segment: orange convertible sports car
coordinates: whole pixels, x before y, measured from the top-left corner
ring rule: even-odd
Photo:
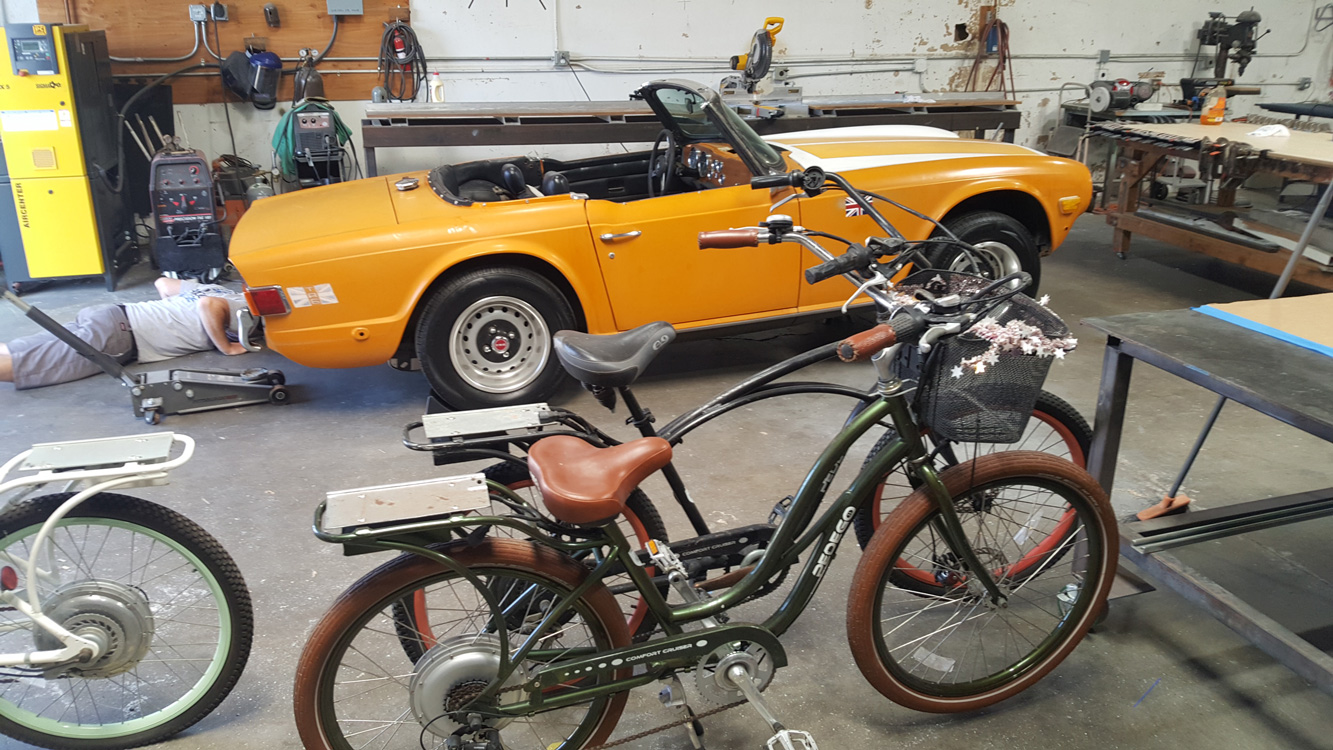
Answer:
[[[807,286],[800,272],[817,261],[794,244],[723,250],[697,248],[697,232],[756,225],[788,190],[751,190],[751,177],[817,165],[842,174],[862,190],[878,192],[935,218],[981,251],[994,276],[1022,269],[1039,278],[1040,257],[1059,245],[1090,200],[1091,178],[1084,165],[1006,143],[961,139],[946,131],[913,126],[853,127],[760,137],[708,87],[684,81],[658,81],[639,89],[664,128],[652,151],[575,160],[499,159],[441,166],[428,172],[376,177],[257,201],[233,235],[229,254],[247,283],[253,311],[265,318],[267,345],[298,363],[318,367],[357,367],[388,361],[405,368],[416,358],[436,393],[456,409],[541,401],[557,387],[562,373],[552,354],[552,333],[563,328],[612,333],[661,319],[681,329],[716,329],[762,321],[776,323],[836,311],[852,290],[841,278]],[[858,240],[877,227],[838,193],[788,202],[781,210],[805,226]],[[895,208],[885,213],[909,239],[925,238],[935,227]],[[947,268],[961,259],[937,256],[935,265]]]

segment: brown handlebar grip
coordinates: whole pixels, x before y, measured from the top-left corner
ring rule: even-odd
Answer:
[[[698,244],[701,249],[724,249],[748,247],[757,247],[759,243],[759,229],[732,229],[719,231],[701,232],[698,236]]]
[[[1245,95],[1258,95],[1262,93],[1262,89],[1258,86],[1233,85],[1225,87],[1228,96]]]
[[[852,362],[865,361],[878,352],[896,343],[898,339],[897,332],[889,324],[881,324],[869,330],[856,334],[845,339],[837,345],[837,355],[843,362]]]

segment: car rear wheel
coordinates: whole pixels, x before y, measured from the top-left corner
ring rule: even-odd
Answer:
[[[424,308],[416,334],[416,352],[428,381],[438,396],[455,409],[485,408],[544,400],[558,387],[562,372],[553,354],[552,337],[556,331],[576,327],[574,311],[566,298],[551,282],[531,271],[511,268],[486,268],[460,274],[436,289]]]
[[[932,267],[969,273],[977,273],[988,278],[999,278],[1018,271],[1027,272],[1032,278],[1032,285],[1024,291],[1030,295],[1036,294],[1040,280],[1040,254],[1036,240],[1026,226],[1011,216],[993,211],[979,211],[946,220],[944,224],[960,239],[972,245],[978,251],[976,259],[978,268],[974,269],[972,261],[964,251],[954,247],[944,246],[930,252]],[[940,237],[944,233],[937,232],[935,236]]]

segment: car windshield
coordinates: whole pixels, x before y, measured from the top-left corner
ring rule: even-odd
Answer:
[[[674,122],[674,127],[692,142],[730,142],[761,173],[783,170],[785,163],[778,151],[765,141],[740,117],[715,94],[706,99],[695,91],[672,87],[662,87],[655,91],[656,98]]]

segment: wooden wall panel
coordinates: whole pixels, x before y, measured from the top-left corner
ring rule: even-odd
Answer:
[[[76,23],[106,31],[111,55],[119,57],[176,57],[188,51],[193,44],[186,0],[38,0],[39,17],[46,23]],[[268,38],[267,49],[285,58],[296,58],[302,48],[324,49],[333,30],[333,21],[326,11],[326,0],[271,0],[278,8],[282,26],[273,29],[264,22],[263,7],[268,0],[230,0],[227,4],[230,20],[216,24],[217,42],[213,38],[214,23],[208,23],[209,44],[221,55],[244,48],[244,40],[252,36]],[[364,16],[342,16],[338,37],[328,57],[377,58],[384,22],[407,14],[408,0],[364,0]],[[373,59],[361,61],[324,61],[319,67],[329,99],[368,100],[379,76],[372,72],[377,65]],[[174,101],[178,103],[223,102],[223,89],[213,69],[210,76],[185,75],[172,81]],[[116,75],[142,74],[145,81],[188,64],[184,61],[175,63],[114,63],[113,70]],[[285,75],[279,95],[290,102],[292,76]],[[202,44],[193,59],[212,61]],[[296,63],[283,62],[287,69]]]

